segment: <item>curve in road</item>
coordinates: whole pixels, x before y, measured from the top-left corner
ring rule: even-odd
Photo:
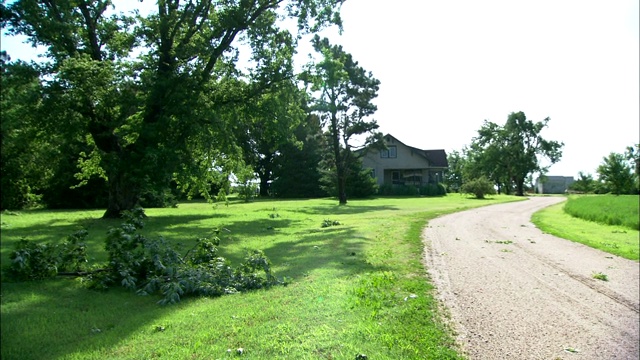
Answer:
[[[444,216],[430,221],[423,234],[425,246],[425,262],[441,303],[446,307],[462,351],[471,359],[639,359],[640,297],[640,263],[615,256],[574,242],[543,233],[529,221],[535,211],[565,200],[559,197],[532,197],[525,201],[488,206]],[[608,281],[594,279],[592,275],[600,272],[608,275]]]

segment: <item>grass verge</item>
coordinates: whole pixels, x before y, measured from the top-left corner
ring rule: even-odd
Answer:
[[[608,225],[618,225],[627,227],[633,230],[640,230],[639,224],[640,218],[639,214],[640,202],[640,197],[637,195],[622,195],[618,196],[612,195],[584,195],[582,196],[570,196],[564,207],[565,212],[575,217]]]
[[[640,257],[640,232],[623,226],[606,225],[574,217],[566,213],[562,208],[566,205],[562,203],[544,209],[535,213],[532,217],[532,222],[543,231],[559,237],[583,244],[628,259],[638,261]]]
[[[162,236],[187,250],[198,237],[209,234],[213,228],[225,228],[220,252],[236,265],[249,249],[262,249],[271,260],[276,276],[294,279],[288,286],[215,298],[192,298],[175,305],[161,307],[155,303],[159,298],[138,296],[130,292],[114,289],[104,293],[87,290],[80,281],[67,279],[25,283],[3,282],[1,292],[1,358],[6,359],[142,359],[161,358],[184,359],[220,359],[238,356],[238,349],[242,348],[242,357],[250,359],[353,359],[358,354],[365,354],[371,359],[459,359],[450,333],[441,320],[422,261],[423,247],[420,233],[428,220],[442,214],[495,203],[518,200],[514,197],[498,196],[481,202],[457,194],[440,198],[385,198],[349,202],[348,206],[338,206],[334,200],[260,201],[217,207],[201,203],[185,203],[174,209],[148,209],[145,236]],[[24,237],[34,241],[58,241],[79,228],[89,229],[88,247],[95,263],[106,261],[102,243],[108,227],[120,222],[101,220],[102,211],[39,211],[1,215],[1,258],[4,265],[15,242]],[[323,227],[327,220],[333,225]]]

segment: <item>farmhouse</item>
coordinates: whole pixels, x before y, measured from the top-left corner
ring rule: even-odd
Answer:
[[[428,184],[438,183],[443,181],[444,173],[448,167],[447,156],[444,150],[424,150],[406,145],[388,133],[384,138],[387,149],[383,150],[378,150],[370,149],[363,158],[363,167],[371,170],[373,176],[377,181],[378,185],[388,184],[395,185],[403,185],[422,186]]]

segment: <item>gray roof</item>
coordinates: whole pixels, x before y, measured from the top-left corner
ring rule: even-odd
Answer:
[[[439,167],[448,167],[448,163],[447,156],[445,151],[441,149],[437,150],[424,150],[425,154],[425,155],[430,162],[432,166]]]
[[[385,137],[390,136],[396,141],[406,146],[416,153],[421,155],[425,157],[429,162],[431,166],[436,167],[443,167],[448,168],[448,163],[447,156],[445,150],[441,149],[425,150],[410,146],[405,144],[392,135],[390,134],[386,134]]]

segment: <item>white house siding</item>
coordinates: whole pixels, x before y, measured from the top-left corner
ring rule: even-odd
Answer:
[[[389,139],[386,142],[389,147],[396,146],[396,158],[388,157],[384,159],[381,155],[381,151],[375,150],[369,151],[363,158],[363,168],[373,169],[378,185],[388,184],[392,184],[393,180],[392,176],[393,172],[398,171],[401,178],[411,173],[415,173],[421,175],[421,179],[420,184],[411,183],[414,185],[420,185],[437,180],[442,181],[443,177],[443,169],[439,168],[432,168],[427,159],[420,153],[416,152],[416,149],[407,146],[400,142],[395,140],[392,136],[384,136]]]

